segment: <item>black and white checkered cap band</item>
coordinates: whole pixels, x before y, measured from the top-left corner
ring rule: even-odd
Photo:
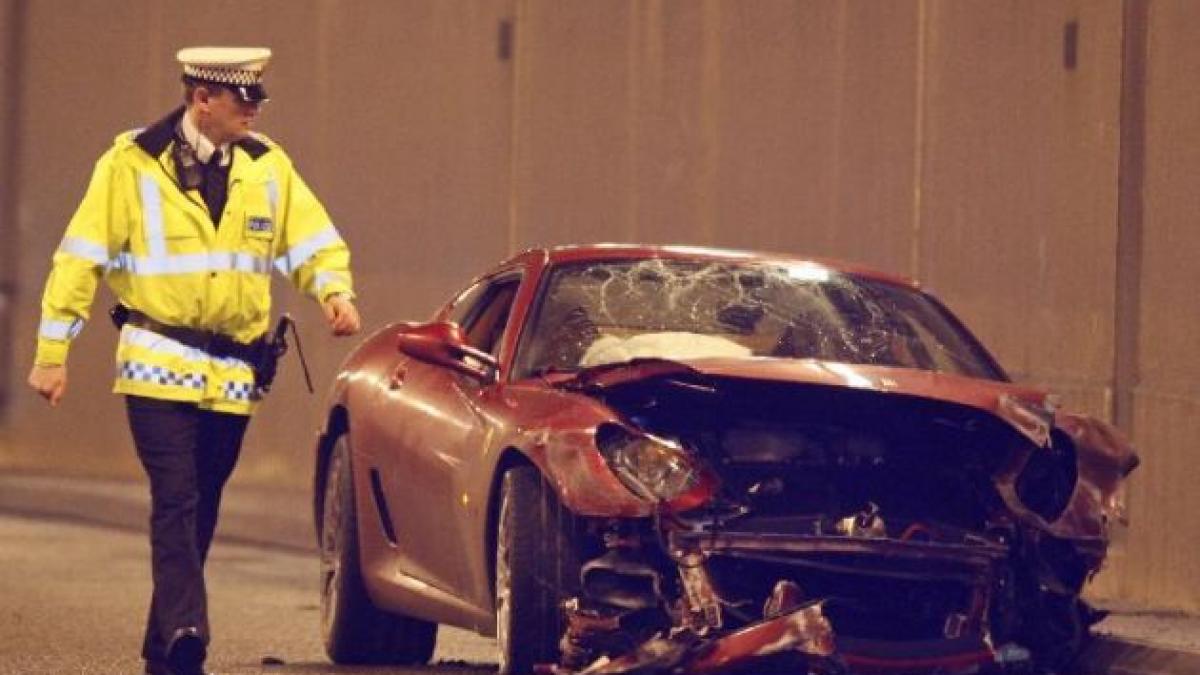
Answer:
[[[184,75],[200,80],[237,86],[249,86],[260,84],[262,80],[262,71],[208,66],[200,66],[184,64]]]

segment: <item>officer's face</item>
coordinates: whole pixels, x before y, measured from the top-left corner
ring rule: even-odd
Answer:
[[[256,102],[245,102],[231,90],[221,87],[216,87],[206,93],[198,93],[197,104],[202,119],[207,121],[206,135],[217,145],[238,140],[248,133],[259,111],[260,104]]]

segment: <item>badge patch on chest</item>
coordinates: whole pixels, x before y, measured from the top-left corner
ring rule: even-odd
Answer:
[[[247,229],[249,233],[261,235],[269,235],[273,233],[273,222],[271,218],[267,217],[250,217],[247,221]]]

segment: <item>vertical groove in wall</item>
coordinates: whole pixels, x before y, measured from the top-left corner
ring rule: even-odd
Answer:
[[[337,42],[337,35],[343,27],[338,19],[345,14],[337,11],[338,5],[332,0],[324,0],[317,5],[314,17],[316,25],[313,27],[315,39],[314,52],[315,70],[312,85],[315,91],[311,99],[315,108],[315,117],[321,127],[334,128],[333,109],[335,95],[331,87],[335,77],[334,64],[335,56],[332,52]],[[338,166],[331,147],[331,141],[335,134],[315,134],[316,148],[314,168]]]
[[[641,111],[641,93],[639,47],[642,37],[638,27],[646,23],[640,20],[639,5],[635,4],[627,7],[628,12],[626,65],[627,69],[626,85],[627,89],[627,113],[626,128],[627,132],[626,161],[626,215],[623,231],[624,241],[637,241],[639,228],[638,215],[641,193],[639,185],[639,146]]]
[[[158,2],[150,2],[142,6],[147,8],[141,18],[145,23],[144,43],[142,43],[144,62],[143,66],[146,80],[150,84],[143,89],[143,107],[140,120],[156,120],[163,116],[164,105],[170,107],[182,102],[177,93],[180,89],[178,75],[173,76],[177,67],[173,52],[166,58],[168,50],[165,44],[168,21],[166,17],[166,3]],[[189,46],[180,44],[176,48]],[[176,96],[167,96],[168,92]],[[131,121],[130,126],[136,123]]]
[[[18,222],[17,190],[19,159],[21,154],[19,129],[24,47],[25,3],[20,0],[0,0],[5,6],[0,15],[8,17],[5,27],[0,29],[0,44],[7,73],[0,96],[0,203],[0,280],[0,424],[6,420],[13,379],[14,311],[19,290],[18,283],[17,254],[21,245]]]
[[[663,165],[672,158],[664,157],[663,146],[659,137],[663,131],[659,121],[667,108],[666,103],[671,100],[666,91],[667,72],[668,29],[671,25],[664,15],[665,10],[662,1],[636,4],[644,9],[641,15],[642,31],[642,43],[638,53],[640,84],[641,128],[639,141],[644,147],[639,149],[635,165],[639,168],[638,201],[639,220],[635,234],[638,242],[649,242],[660,238],[654,234],[664,226],[660,211],[653,210],[654,215],[648,222],[642,222],[640,216],[646,205],[659,205],[669,192],[662,189]],[[642,187],[642,179],[652,186],[648,191]]]
[[[1123,7],[1122,69],[1121,78],[1118,183],[1114,349],[1112,415],[1113,422],[1129,435],[1133,435],[1135,393],[1139,375],[1140,297],[1144,206],[1146,87],[1147,31],[1149,0],[1125,0]]]
[[[927,25],[926,0],[918,0],[917,5],[916,35],[917,41],[915,58],[914,109],[913,180],[909,274],[912,278],[921,279],[920,264],[922,201],[924,175],[925,137],[925,88],[927,49]]]
[[[519,207],[520,189],[520,153],[522,145],[520,120],[522,112],[522,88],[526,79],[525,70],[529,56],[526,52],[526,40],[522,39],[522,32],[528,16],[526,5],[527,0],[516,0],[513,7],[511,37],[512,57],[510,61],[513,70],[511,94],[511,110],[509,154],[509,180],[507,246],[507,253],[511,255],[516,252],[520,211]]]
[[[702,42],[701,109],[701,166],[699,174],[699,192],[697,206],[702,244],[712,244],[716,241],[719,218],[718,188],[720,152],[719,115],[721,88],[721,6],[718,0],[705,0],[702,11]]]
[[[835,26],[835,46],[832,111],[831,120],[833,127],[831,135],[832,143],[829,162],[831,174],[827,196],[826,212],[828,220],[824,227],[825,235],[825,250],[828,255],[833,255],[837,232],[843,228],[854,228],[856,223],[844,223],[840,221],[840,206],[842,167],[842,148],[844,141],[843,113],[846,94],[845,82],[847,67],[846,43],[847,39],[847,7],[846,0],[837,3],[837,14]],[[779,249],[778,242],[773,242]]]

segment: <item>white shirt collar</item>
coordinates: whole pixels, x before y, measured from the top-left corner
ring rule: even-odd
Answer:
[[[215,145],[198,129],[191,116],[190,112],[185,112],[180,121],[179,127],[184,139],[194,150],[199,161],[203,163],[207,163],[216,149]],[[230,151],[231,144],[227,143],[221,146],[221,166],[227,166],[232,158]]]

